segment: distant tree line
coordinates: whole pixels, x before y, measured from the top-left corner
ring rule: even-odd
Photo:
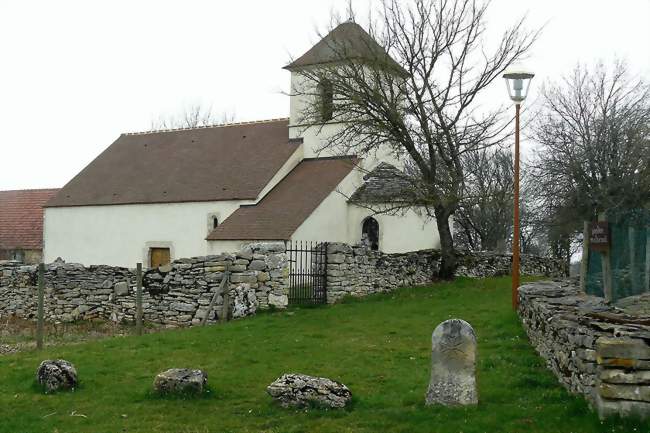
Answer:
[[[568,262],[581,244],[583,221],[595,220],[601,212],[623,213],[650,206],[650,86],[643,78],[634,78],[624,63],[616,62],[610,68],[601,63],[589,67],[580,65],[559,81],[545,84],[542,89],[540,107],[528,114],[534,119],[530,127],[532,140],[537,146],[537,152],[524,167],[521,210],[522,220],[521,246],[524,253],[548,254]],[[501,149],[467,159],[468,173],[468,193],[456,216],[458,243],[465,248],[498,250],[512,243],[511,211],[512,195],[511,153]]]

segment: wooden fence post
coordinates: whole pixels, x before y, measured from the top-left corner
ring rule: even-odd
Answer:
[[[584,221],[583,228],[583,246],[581,262],[580,287],[582,292],[586,292],[587,287],[586,282],[588,273],[590,252],[589,253],[590,245],[590,221]]]
[[[224,323],[228,321],[229,307],[230,307],[229,302],[229,287],[224,291],[223,296],[223,303],[222,307],[221,316],[219,319],[220,323]]]
[[[38,295],[37,318],[36,343],[37,350],[42,350],[44,342],[43,343],[44,337],[44,287],[45,283],[44,278],[44,274],[45,268],[43,263],[38,264]]]
[[[219,286],[215,292],[211,300],[205,315],[201,322],[201,326],[205,326],[207,322],[209,316],[213,309],[219,295],[223,292],[224,288],[229,281],[229,277],[230,273],[227,266],[226,267],[221,282]],[[225,302],[225,296],[224,299]]]
[[[142,263],[137,263],[136,272],[136,331],[137,335],[142,335],[143,331],[143,321],[142,298]]]

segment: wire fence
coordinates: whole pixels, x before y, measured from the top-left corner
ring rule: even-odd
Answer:
[[[608,248],[602,251],[595,250],[593,246],[589,250],[585,289],[587,293],[598,296],[607,297],[606,289],[607,283],[611,284],[611,300],[615,301],[619,299],[642,294],[650,291],[650,213],[646,209],[619,214],[614,212],[607,212],[607,221],[609,240]]]

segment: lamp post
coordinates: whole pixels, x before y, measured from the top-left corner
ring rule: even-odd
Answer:
[[[520,131],[520,105],[525,100],[530,84],[531,79],[535,76],[533,73],[521,70],[509,70],[504,73],[503,78],[505,78],[508,91],[510,98],[515,104],[516,113],[515,118],[515,139],[514,174],[514,224],[512,250],[513,251],[512,264],[512,306],[515,311],[518,306],[518,290],[520,279],[520,245],[519,196],[520,162],[519,137]]]

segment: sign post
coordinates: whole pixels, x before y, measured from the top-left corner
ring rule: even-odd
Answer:
[[[585,293],[587,286],[586,282],[589,266],[589,261],[590,253],[589,255],[590,243],[590,224],[588,221],[584,221],[583,228],[583,245],[581,263],[580,286],[582,292]]]
[[[601,213],[599,216],[599,221],[592,223],[589,242],[592,250],[600,252],[601,256],[603,289],[604,297],[607,302],[611,302],[613,298],[611,263],[610,250],[611,240],[609,224],[605,214]]]

